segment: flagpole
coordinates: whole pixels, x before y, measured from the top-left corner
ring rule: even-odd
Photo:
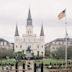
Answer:
[[[58,14],[58,19],[61,20],[64,16],[65,18],[64,22],[65,20],[65,68],[67,68],[67,53],[68,43],[67,39],[68,39],[67,26],[67,18],[66,13],[66,9],[63,10],[63,11]]]
[[[65,13],[65,68],[67,68],[67,52],[68,44],[67,37],[68,39],[67,27],[67,20],[66,11]],[[65,10],[66,10],[66,9],[65,8]]]

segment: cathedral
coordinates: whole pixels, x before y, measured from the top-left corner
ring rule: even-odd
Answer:
[[[26,28],[26,34],[24,34],[23,33],[22,38],[20,36],[18,31],[18,27],[16,24],[16,27],[14,39],[14,44],[15,42],[14,49],[15,52],[23,51],[25,55],[27,52],[28,49],[34,56],[44,56],[45,54],[45,50],[44,43],[45,45],[44,37],[44,33],[43,26],[42,24],[41,29],[40,36],[39,37],[35,36],[37,35],[33,33],[33,27],[31,15],[30,8],[29,10],[27,19]]]

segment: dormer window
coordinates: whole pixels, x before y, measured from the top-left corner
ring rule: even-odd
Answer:
[[[1,42],[1,45],[3,45],[3,42]]]
[[[6,42],[4,42],[4,45],[6,45]]]

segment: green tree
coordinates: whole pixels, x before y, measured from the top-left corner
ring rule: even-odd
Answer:
[[[67,51],[68,59],[72,59],[72,46],[69,46]]]
[[[16,60],[17,59],[21,59],[25,58],[24,50],[22,51],[16,52],[15,55]]]
[[[62,47],[58,48],[58,50],[54,52],[54,57],[56,58],[60,58],[64,59],[65,57],[65,47]],[[72,46],[69,46],[67,49],[67,57],[68,59],[72,59]]]
[[[57,58],[64,59],[65,57],[65,48],[63,47],[61,47],[56,50],[58,51],[55,51],[55,58]]]
[[[6,58],[6,56],[11,57],[11,58],[14,57],[14,51],[11,49],[1,48],[0,51],[0,58]]]

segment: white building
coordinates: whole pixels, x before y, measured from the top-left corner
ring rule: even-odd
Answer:
[[[11,43],[8,41],[2,38],[0,38],[0,49],[6,49],[7,50],[12,49],[13,51],[13,45],[14,47],[13,43]]]
[[[44,37],[43,24],[41,27],[40,37],[39,38],[36,36],[37,35],[33,33],[33,27],[31,15],[30,10],[29,8],[28,18],[27,19],[26,30],[26,34],[23,34],[21,39],[20,35],[19,37],[18,28],[16,24],[15,38],[15,45],[14,46],[15,52],[22,51],[24,51],[25,55],[27,50],[28,49],[30,48],[32,53],[35,55],[44,56],[45,52],[44,43]]]
[[[58,38],[54,40],[46,44],[45,43],[45,47],[46,51],[54,52],[55,51],[59,49],[57,48],[62,48],[66,46],[66,39],[64,38]],[[68,48],[70,46],[72,46],[72,38],[68,38],[67,41]]]

